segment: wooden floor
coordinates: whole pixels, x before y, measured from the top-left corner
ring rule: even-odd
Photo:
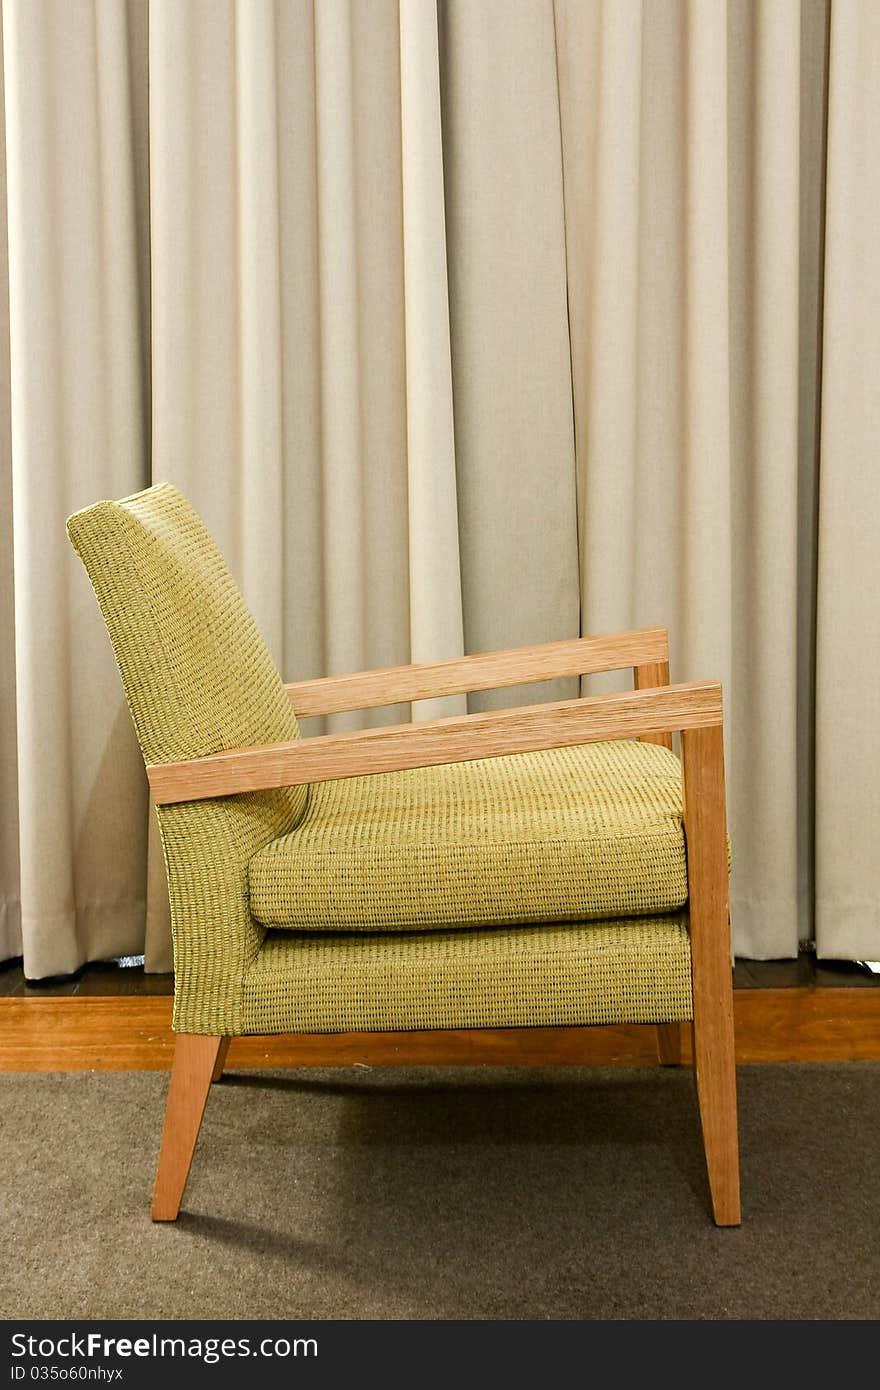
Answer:
[[[76,996],[113,997],[127,995],[173,995],[173,974],[146,974],[142,965],[121,967],[115,962],[92,963],[83,967],[72,976],[30,982],[24,977],[21,958],[0,963],[0,998],[56,998]],[[880,976],[853,962],[819,961],[811,954],[802,951],[797,959],[770,961],[737,960],[734,975],[734,986],[738,989],[769,988],[880,988]]]
[[[173,996],[173,974],[147,974],[142,965],[122,967],[113,961],[88,964],[71,976],[29,982],[24,976],[21,958],[0,963],[0,1002],[7,998],[64,998],[74,996],[107,997],[130,996]]]
[[[93,964],[65,981],[27,983],[17,963],[0,967],[0,1071],[157,1070],[169,1068],[173,1053],[172,976],[144,975],[143,968]],[[738,962],[735,974],[736,1053],[738,1062],[880,1060],[880,978],[853,965],[820,964],[804,956],[791,962]],[[493,1063],[514,1065],[542,1061],[557,1064],[643,1064],[657,1061],[655,1032],[651,1027],[625,1026],[600,1028],[473,1030],[375,1035],[359,1034],[234,1039],[227,1064],[233,1069],[302,1066]],[[689,1027],[681,1026],[684,1058],[689,1058]]]

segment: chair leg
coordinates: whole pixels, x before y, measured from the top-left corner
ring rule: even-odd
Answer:
[[[720,1226],[735,1226],[741,1223],[735,1068],[733,1064],[733,1045],[714,1051],[712,1043],[701,1037],[701,1030],[695,1018],[693,1026],[695,1075],[703,1139],[715,1222]]]
[[[685,731],[682,736],[693,994],[693,1049],[698,1101],[714,1216],[719,1227],[741,1224],[731,952],[728,907],[728,874],[722,730],[718,726]]]
[[[670,682],[669,660],[663,662],[651,663],[645,663],[634,668],[634,688],[638,690],[669,686]],[[639,741],[663,746],[671,751],[673,746],[672,734],[668,732],[643,734],[639,735]]]
[[[661,1065],[668,1066],[677,1066],[682,1064],[681,1027],[679,1023],[656,1024],[656,1035],[658,1058]]]
[[[211,1077],[212,1084],[219,1082],[222,1077],[231,1041],[231,1036],[221,1038],[216,1060]]]
[[[173,1065],[167,1101],[163,1131],[151,1212],[153,1221],[172,1221],[177,1218],[203,1116],[209,1089],[223,1041],[221,1037],[181,1033],[176,1035]]]

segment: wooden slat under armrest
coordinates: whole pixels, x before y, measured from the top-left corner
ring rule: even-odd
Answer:
[[[559,678],[576,676],[668,661],[667,629],[657,627],[604,636],[586,637],[435,662],[347,674],[287,684],[285,688],[297,715],[303,717],[334,713]]]
[[[606,740],[636,738],[645,733],[718,726],[722,719],[721,687],[716,681],[696,683],[586,698],[293,741],[270,746],[219,753],[193,761],[147,766],[151,790],[157,805],[423,766],[431,766]]]

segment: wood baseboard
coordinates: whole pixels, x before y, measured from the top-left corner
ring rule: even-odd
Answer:
[[[625,1025],[610,1027],[548,1029],[468,1030],[411,1033],[320,1035],[286,1035],[233,1039],[228,1058],[229,1069],[319,1066],[421,1064],[655,1064],[658,1058],[654,1028]],[[0,1071],[162,1070],[170,1068],[174,1048],[169,996],[0,999]],[[857,988],[740,989],[734,994],[737,1062],[744,1063],[859,1060],[880,1060],[880,990]],[[683,1060],[690,1061],[690,1027],[681,1025]]]

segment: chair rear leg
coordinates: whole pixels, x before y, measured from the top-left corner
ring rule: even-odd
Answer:
[[[656,1024],[656,1035],[658,1058],[661,1065],[670,1066],[677,1066],[682,1064],[681,1030],[680,1023]]]
[[[153,1221],[172,1221],[177,1218],[203,1116],[209,1090],[224,1039],[214,1036],[179,1033],[176,1037],[173,1063],[151,1211]]]
[[[739,1225],[741,1220],[731,952],[728,906],[728,874],[722,730],[719,726],[689,730],[682,733],[693,996],[693,1048],[697,1093],[714,1217],[719,1226]]]
[[[213,1070],[211,1078],[212,1084],[220,1081],[222,1077],[231,1041],[231,1036],[221,1038],[216,1061]]]

